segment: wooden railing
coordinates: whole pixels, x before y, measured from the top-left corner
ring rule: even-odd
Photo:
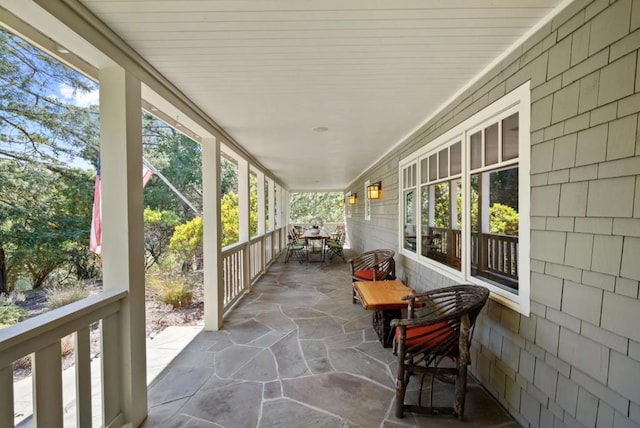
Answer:
[[[249,292],[250,286],[254,284],[261,275],[265,273],[268,267],[275,259],[282,249],[286,228],[280,228],[258,237],[254,237],[248,242],[233,244],[222,249],[223,282],[222,286],[224,290],[223,305],[225,313],[244,293]]]
[[[92,324],[99,321],[103,343],[109,343],[100,353],[102,372],[101,380],[102,426],[120,426],[126,423],[120,406],[122,390],[121,349],[119,345],[121,333],[121,302],[129,294],[125,291],[106,291],[0,330],[0,427],[14,427],[14,399],[13,362],[32,353],[33,399],[33,426],[63,426],[63,396],[61,339],[71,334],[75,337],[76,405],[77,427],[92,426],[92,404],[90,342],[89,333]],[[283,247],[286,228],[281,228],[246,242],[224,248],[222,252],[224,299],[224,311],[228,310],[268,268]]]
[[[518,237],[499,234],[483,234],[471,233],[471,262],[473,275],[485,277],[514,289],[518,290]],[[462,247],[461,242],[461,231],[444,228],[428,227],[428,234],[422,237],[422,255],[453,267],[460,269]]]
[[[459,270],[461,265],[461,230],[451,230],[447,228],[432,227],[428,227],[428,233],[422,237],[422,255],[453,267]]]
[[[90,326],[99,320],[103,343],[118,344],[110,340],[120,336],[120,314],[121,302],[127,295],[127,291],[114,292],[104,292],[73,303],[0,330],[0,405],[0,427],[14,427],[14,403],[13,362],[31,354],[33,383],[33,426],[63,426],[63,395],[61,339],[70,334],[74,334],[75,344],[76,398],[75,402],[76,425],[80,427],[92,426],[92,396],[91,385]],[[100,354],[102,371],[102,388],[101,392],[103,426],[119,426],[124,423],[122,410],[119,406],[121,393],[120,346],[103,346]]]
[[[472,262],[472,274],[486,277],[514,289],[518,290],[518,237],[498,234],[472,233],[471,246]]]

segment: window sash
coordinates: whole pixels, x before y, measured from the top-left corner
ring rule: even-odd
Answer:
[[[529,257],[530,233],[529,207],[530,201],[530,178],[529,174],[530,156],[530,86],[527,82],[399,162],[399,172],[403,198],[399,206],[399,211],[401,219],[400,252],[410,258],[458,282],[474,283],[485,286],[490,289],[492,298],[524,314],[529,316],[530,300],[530,261]],[[519,168],[518,180],[519,248],[518,266],[519,270],[519,289],[518,294],[503,289],[483,279],[471,275],[471,225],[470,178],[472,174],[507,168],[515,166]],[[461,179],[463,208],[462,215],[461,270],[457,270],[422,255],[420,238],[423,233],[423,212],[422,189],[436,184]],[[404,196],[409,189],[415,189],[414,198],[416,233],[418,240],[416,251],[404,248],[404,225],[405,201]],[[441,150],[448,150],[448,164],[447,173],[452,173],[451,149],[459,140],[461,144],[460,173],[445,176],[436,171],[435,176],[430,167],[432,162],[439,163]],[[485,157],[485,130],[496,123],[497,140],[497,162],[487,163]],[[479,167],[471,168],[471,136],[481,130],[481,162]],[[517,151],[512,147],[505,152],[503,141],[505,135],[512,139],[517,139]],[[518,123],[514,124],[514,114],[517,114]],[[503,130],[503,124],[508,124],[509,130]]]

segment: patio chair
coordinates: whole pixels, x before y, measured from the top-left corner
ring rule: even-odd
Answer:
[[[400,418],[404,417],[404,411],[433,414],[452,414],[462,420],[464,411],[467,376],[467,366],[470,361],[469,349],[476,319],[485,304],[489,294],[488,289],[474,285],[457,285],[438,289],[405,297],[409,302],[406,319],[396,319],[391,322],[391,332],[395,331],[394,344],[394,352],[398,357],[396,404],[396,416]],[[455,375],[455,398],[453,407],[433,407],[433,377],[444,378],[448,375]],[[405,395],[410,379],[413,374],[421,375],[420,388],[416,404],[405,404]],[[422,406],[422,393],[425,375],[430,375],[429,406]],[[456,364],[445,364],[448,359]]]
[[[344,233],[339,232],[335,239],[331,239],[327,240],[326,244],[328,252],[329,258],[330,263],[334,257],[341,257],[344,263],[346,261],[344,255],[344,242],[345,238]]]
[[[393,258],[395,254],[394,250],[386,249],[378,249],[365,252],[354,258],[349,260],[352,282],[361,281],[375,281],[395,279],[395,262]],[[354,289],[352,296],[352,302],[356,304],[357,297]]]
[[[285,265],[290,260],[292,256],[295,256],[300,264],[304,261],[306,256],[305,251],[306,251],[305,240],[298,239],[293,229],[290,229],[288,233],[288,242],[287,251],[285,259]]]

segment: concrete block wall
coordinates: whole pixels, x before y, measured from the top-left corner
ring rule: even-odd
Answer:
[[[398,203],[398,161],[523,83],[531,80],[531,314],[527,318],[491,300],[477,323],[473,345],[472,372],[521,425],[536,427],[640,427],[640,117],[640,0],[575,0],[411,138],[367,171],[346,190],[358,193],[359,199],[347,223],[353,248],[358,251],[380,248],[399,249]],[[422,290],[452,284],[451,280],[407,258],[396,256],[399,276],[415,289]],[[364,221],[363,183],[366,179],[383,182],[384,198],[372,203],[372,220]]]

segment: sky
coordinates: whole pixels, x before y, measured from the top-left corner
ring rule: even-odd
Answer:
[[[76,91],[71,87],[65,84],[60,84],[56,93],[52,94],[54,96],[67,103],[75,105],[79,107],[87,107],[99,104],[99,91],[97,88],[89,93],[85,93]]]

